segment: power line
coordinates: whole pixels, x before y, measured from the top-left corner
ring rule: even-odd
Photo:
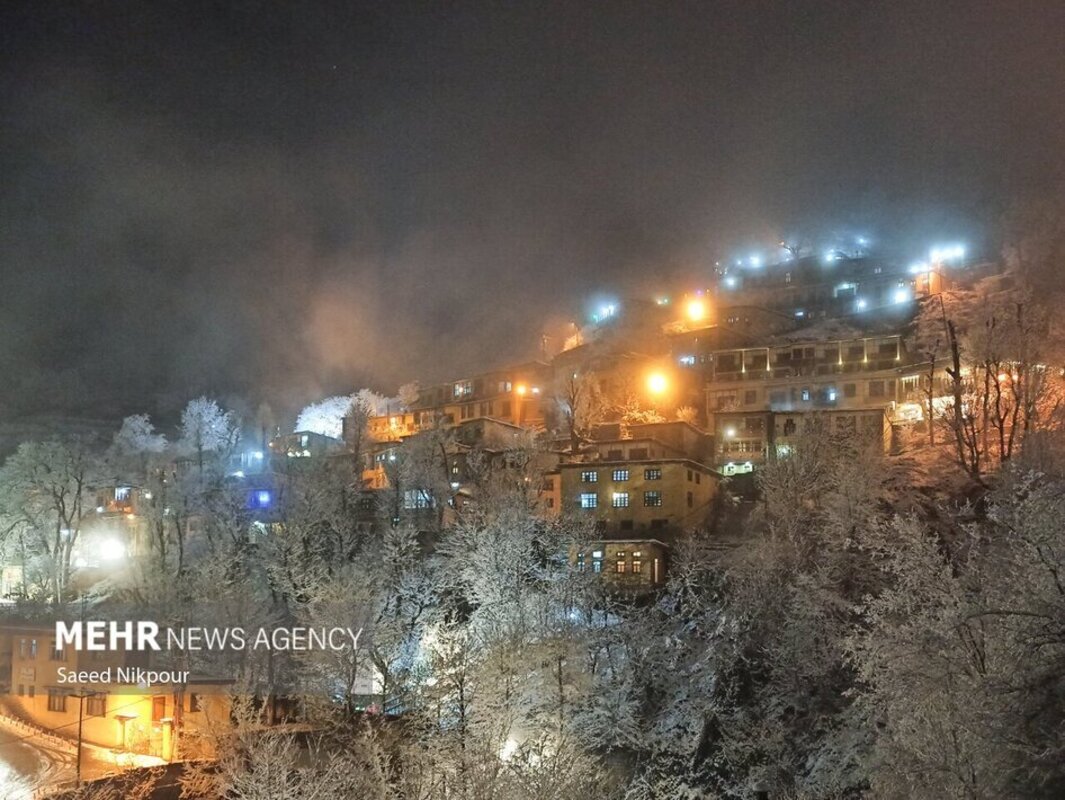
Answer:
[[[49,734],[54,734],[55,732],[78,724],[77,720],[51,729],[44,729],[38,732],[28,735],[20,737],[8,742],[0,742],[0,747],[20,743],[30,739]],[[144,700],[138,700],[109,710],[112,711],[119,711],[125,708],[137,705]],[[151,697],[166,695],[147,695]]]

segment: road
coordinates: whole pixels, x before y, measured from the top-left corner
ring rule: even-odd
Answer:
[[[0,800],[15,800],[22,795],[21,790],[16,793],[16,787],[36,788],[34,784],[35,779],[49,763],[44,755],[28,744],[19,741],[19,736],[6,730],[0,729]]]

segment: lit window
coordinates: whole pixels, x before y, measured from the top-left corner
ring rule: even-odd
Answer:
[[[408,510],[433,508],[435,505],[431,493],[425,490],[419,489],[413,489],[404,491],[404,508]]]
[[[640,574],[642,571],[642,561],[634,559],[632,563],[632,567],[631,572],[634,574]]]
[[[679,358],[679,363],[686,366],[693,366],[695,363],[695,355],[684,355]]]
[[[85,712],[87,716],[96,717],[102,717],[106,716],[106,695],[98,694],[86,698]]]
[[[660,491],[646,491],[644,494],[644,507],[662,507],[662,497]]]
[[[130,496],[130,487],[117,487],[114,491],[114,499],[117,501],[127,501]]]
[[[48,711],[59,712],[64,712],[66,709],[66,702],[67,696],[64,690],[58,689],[48,689],[48,701],[47,705]]]
[[[662,477],[662,473],[661,469],[657,468],[650,468],[644,470],[644,480],[660,480]]]
[[[615,572],[618,574],[626,574],[626,562],[620,559],[615,562]]]
[[[810,389],[802,389],[801,393],[801,397],[802,401],[810,401]]]
[[[597,493],[592,492],[580,493],[580,507],[583,509],[592,509],[597,508],[598,502],[598,497]]]
[[[591,483],[598,481],[598,472],[593,470],[586,471],[581,471],[581,482]]]
[[[615,469],[612,474],[612,480],[616,482],[627,481],[629,478],[629,469]]]
[[[580,573],[585,571],[585,557],[584,553],[580,553],[577,555],[576,564],[577,569]]]
[[[614,492],[612,498],[612,508],[625,508],[629,507],[629,492]]]

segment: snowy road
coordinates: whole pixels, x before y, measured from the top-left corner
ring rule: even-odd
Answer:
[[[27,785],[32,786],[34,779],[48,763],[44,756],[31,746],[19,741],[19,736],[0,728],[0,799],[5,800],[14,800],[14,787]]]

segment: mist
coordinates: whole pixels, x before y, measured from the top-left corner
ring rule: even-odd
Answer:
[[[579,315],[590,292],[640,289],[709,271],[715,259],[783,238],[859,230],[902,250],[944,233],[994,249],[993,225],[1017,192],[1036,191],[1060,173],[1065,115],[1057,89],[1065,81],[1064,8],[947,3],[869,7],[852,4],[646,4],[429,7],[337,4],[144,6],[22,3],[3,11],[0,156],[0,369],[0,411],[7,419],[45,412],[115,418],[138,410],[168,416],[201,392],[292,413],[310,399],[367,385],[386,394],[408,380],[433,381],[536,355],[543,326]]]

